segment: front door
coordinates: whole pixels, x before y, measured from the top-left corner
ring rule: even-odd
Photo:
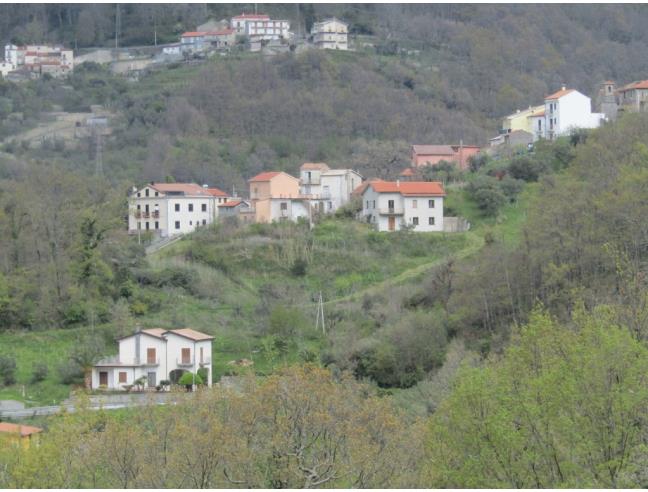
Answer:
[[[388,230],[390,231],[394,231],[395,229],[395,217],[391,216],[389,217],[388,218]]]
[[[148,387],[151,388],[155,387],[156,385],[156,372],[148,372],[147,377],[148,383]]]
[[[99,373],[99,382],[100,386],[107,386],[108,384],[108,373],[103,371]]]

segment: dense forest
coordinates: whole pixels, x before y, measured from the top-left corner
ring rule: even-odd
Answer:
[[[149,180],[185,180],[245,191],[247,178],[261,170],[280,169],[294,173],[303,161],[318,161],[359,170],[365,177],[394,178],[407,164],[410,143],[483,143],[496,132],[501,115],[539,101],[563,82],[593,96],[600,79],[645,79],[648,10],[642,6],[265,5],[269,14],[289,18],[298,33],[326,14],[349,20],[354,41],[372,44],[348,53],[304,52],[265,57],[239,52],[195,66],[170,65],[131,82],[96,64],[82,64],[65,81],[47,77],[22,84],[0,81],[0,397],[20,398],[19,385],[25,386],[31,403],[61,401],[99,358],[114,349],[114,339],[139,327],[195,327],[215,335],[214,376],[240,376],[238,390],[202,391],[177,405],[107,412],[84,409],[37,422],[46,429],[40,446],[17,451],[0,443],[0,487],[267,487],[646,487],[648,391],[645,380],[648,336],[647,254],[648,116],[632,113],[602,127],[494,157],[483,153],[463,172],[446,163],[424,171],[424,180],[443,180],[447,189],[445,213],[470,219],[471,231],[458,234],[378,233],[353,219],[355,204],[308,224],[216,224],[151,256],[125,229],[127,193],[132,185]],[[0,35],[13,42],[52,41],[79,48],[114,45],[116,14],[121,46],[173,41],[179,33],[209,19],[254,9],[254,5],[121,5],[31,5],[24,7],[0,5]],[[27,141],[23,136],[55,111],[85,112],[97,103],[110,112],[112,132],[103,145],[103,172],[98,172],[90,139]],[[314,292],[326,299],[327,332],[313,328]],[[227,364],[243,357],[255,359],[251,370]]]

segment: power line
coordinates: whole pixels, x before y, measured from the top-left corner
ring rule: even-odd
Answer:
[[[319,295],[316,320],[316,330],[318,330],[320,325],[320,319],[321,323],[322,334],[326,334],[325,322],[324,313],[324,308],[322,292],[320,290]]]

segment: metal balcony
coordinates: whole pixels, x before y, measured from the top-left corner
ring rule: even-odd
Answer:
[[[176,365],[179,367],[190,367],[194,366],[194,359],[177,359],[176,361]]]

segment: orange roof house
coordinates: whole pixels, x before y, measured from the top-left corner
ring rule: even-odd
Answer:
[[[289,199],[290,198],[298,198],[300,194],[300,180],[284,172],[274,171],[270,171],[261,173],[248,180],[249,186],[249,194],[252,205],[255,211],[255,222],[270,222],[274,219],[272,211],[271,200],[279,198]]]
[[[5,422],[0,422],[0,446],[3,438],[8,440],[11,444],[23,446],[21,447],[26,448],[30,447],[31,442],[37,440],[38,435],[44,430],[40,428],[26,425],[16,424]]]
[[[362,194],[362,209],[361,216],[379,231],[395,231],[405,228],[418,232],[439,232],[444,230],[443,203],[446,194],[442,184],[438,182],[410,181],[373,181],[368,183]]]
[[[468,159],[480,151],[480,146],[458,144],[460,145],[412,145],[412,163],[414,167],[430,165],[435,165],[442,161],[451,162],[456,163],[459,168],[463,170],[468,168]]]

